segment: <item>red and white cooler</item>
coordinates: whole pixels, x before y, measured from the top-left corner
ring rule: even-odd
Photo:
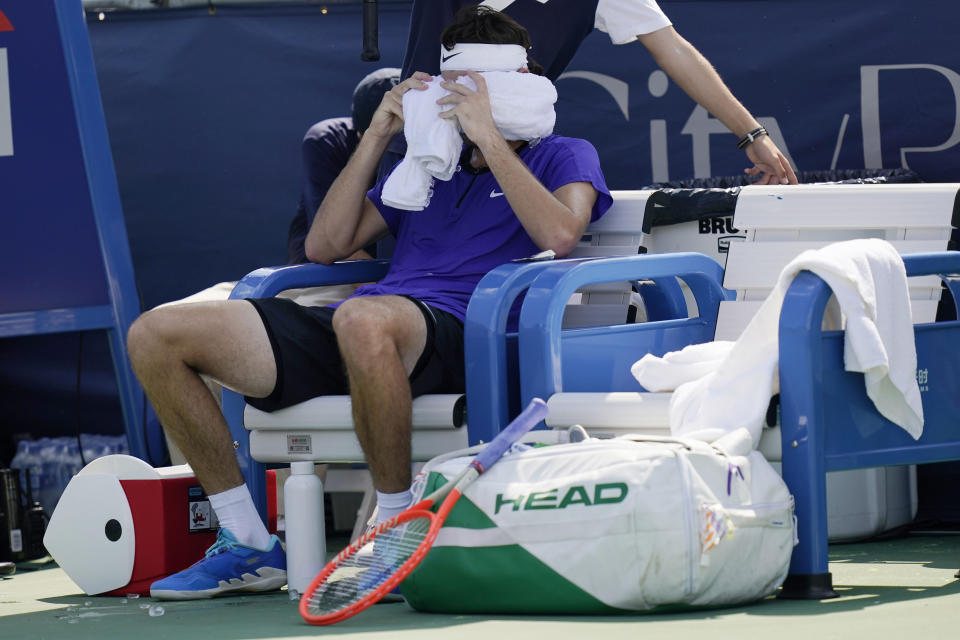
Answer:
[[[125,455],[110,455],[95,460],[83,468],[67,485],[50,520],[43,542],[49,553],[70,578],[88,595],[148,594],[151,583],[187,567],[201,558],[204,552],[215,540],[217,525],[215,514],[189,466],[185,465],[155,469],[140,459]]]

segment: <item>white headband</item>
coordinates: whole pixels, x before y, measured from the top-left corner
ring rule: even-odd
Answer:
[[[458,71],[468,70],[477,71],[515,71],[527,67],[527,51],[520,45],[502,45],[479,43],[457,43],[450,51],[441,44],[440,70],[445,71],[449,70]]]

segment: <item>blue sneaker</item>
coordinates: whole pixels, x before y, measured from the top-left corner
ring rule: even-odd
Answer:
[[[266,550],[257,549],[240,544],[227,529],[220,529],[216,541],[205,553],[205,557],[185,570],[153,583],[149,592],[153,598],[164,600],[186,600],[207,598],[237,592],[256,592],[276,590],[286,584],[286,555],[281,543],[275,535],[271,537],[269,546]]]

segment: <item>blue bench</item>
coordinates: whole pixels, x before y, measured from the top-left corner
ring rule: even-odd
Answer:
[[[828,567],[826,497],[826,472],[869,467],[960,460],[960,321],[919,324],[914,327],[920,387],[925,421],[922,437],[915,441],[902,429],[879,415],[866,395],[862,374],[847,373],[843,365],[843,332],[822,330],[822,320],[831,292],[826,283],[810,272],[801,272],[789,287],[782,307],[779,332],[780,348],[781,425],[783,476],[795,498],[799,543],[793,553],[789,574],[779,597],[793,598],[819,598],[836,597]],[[935,274],[943,277],[960,274],[960,252],[904,255],[907,276]],[[960,288],[954,280],[945,279],[956,302],[960,297]]]
[[[893,185],[833,184],[743,188],[737,198],[732,228],[739,235],[728,242],[722,279],[726,293],[715,311],[691,299],[690,304],[702,317],[716,318],[715,333],[699,340],[735,340],[769,292],[783,267],[802,251],[819,248],[833,241],[870,237],[884,238],[902,254],[936,252],[946,250],[957,208],[960,185],[945,183]],[[652,435],[668,434],[670,393],[642,393],[628,369],[647,350],[655,354],[683,347],[670,332],[660,333],[662,325],[569,331],[558,324],[568,290],[557,290],[562,278],[577,278],[576,287],[604,278],[597,266],[586,266],[574,273],[546,271],[534,284],[523,312],[520,331],[523,398],[544,397],[551,409],[546,425],[559,428],[579,423],[593,434],[608,435],[639,430]],[[916,507],[912,466],[854,469],[828,474],[830,540],[860,539],[911,521]],[[934,275],[910,279],[910,299],[915,322],[930,322],[935,318],[942,282]],[[780,426],[764,430],[759,449],[774,466],[781,464]],[[826,316],[831,324],[839,321],[838,308],[831,303]],[[632,275],[642,277],[645,271],[641,260]]]
[[[799,543],[794,552],[789,574],[780,598],[824,598],[836,596],[827,569],[827,472],[960,459],[960,321],[918,323],[914,328],[925,419],[923,436],[915,442],[905,431],[880,416],[866,395],[862,375],[843,371],[843,332],[822,330],[831,291],[819,277],[803,271],[788,289],[780,320],[781,455],[784,478],[795,498]],[[706,273],[699,273],[688,255],[672,255],[600,260],[564,268],[547,268],[532,284],[520,318],[520,363],[523,397],[546,397],[551,408],[550,426],[562,427],[573,422],[605,426],[597,432],[625,430],[668,433],[666,420],[669,393],[639,393],[628,367],[645,352],[657,354],[709,339],[716,322],[716,301],[729,299],[729,292],[714,289]],[[574,289],[598,281],[672,272],[690,283],[703,317],[602,328],[561,330],[562,300]],[[955,301],[960,299],[960,252],[904,255],[908,277],[939,275],[950,289]],[[676,333],[686,326],[692,332]]]

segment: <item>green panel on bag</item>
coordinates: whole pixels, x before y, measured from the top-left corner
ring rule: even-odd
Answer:
[[[446,526],[474,529],[484,529],[497,527],[489,517],[467,498],[461,497],[450,512],[444,524]],[[441,474],[432,471],[428,477],[423,495],[428,495],[445,484],[448,480]]]
[[[402,593],[412,607],[422,611],[447,613],[608,614],[624,613],[625,611],[608,606],[575,585],[518,545],[491,547],[433,547],[418,567],[401,585]]]

